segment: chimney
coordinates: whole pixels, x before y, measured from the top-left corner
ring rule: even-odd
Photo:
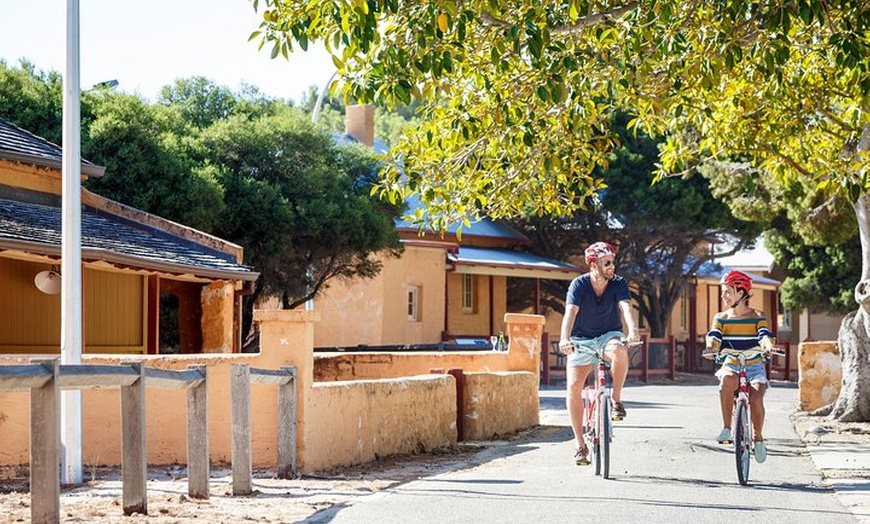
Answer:
[[[352,105],[346,107],[345,132],[362,143],[372,147],[374,140],[374,107],[369,104],[364,105]]]

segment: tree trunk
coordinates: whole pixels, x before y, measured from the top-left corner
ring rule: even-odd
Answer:
[[[859,309],[846,316],[841,324],[838,336],[838,344],[842,362],[842,383],[840,392],[829,417],[845,422],[863,422],[870,421],[870,212],[870,195],[863,195],[854,204],[859,227],[863,258],[862,279],[855,289],[855,296]]]
[[[849,314],[844,318],[839,331],[838,342],[842,363],[842,383],[839,395],[830,414],[830,418],[845,422],[863,422],[870,421],[870,366],[868,362],[870,358],[870,281],[864,280],[856,288],[855,294],[860,306],[858,310]]]

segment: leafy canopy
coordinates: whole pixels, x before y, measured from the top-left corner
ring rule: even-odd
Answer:
[[[684,180],[670,178],[652,185],[660,141],[640,133],[636,135],[626,130],[627,115],[620,113],[613,120],[613,132],[620,142],[608,157],[608,168],[596,172],[606,186],[597,196],[597,205],[566,218],[555,219],[534,217],[515,221],[514,225],[532,239],[534,250],[546,256],[579,261],[583,259],[583,251],[590,243],[604,239],[618,246],[617,263],[619,274],[632,281],[632,292],[639,315],[644,318],[652,337],[665,336],[670,317],[691,276],[705,263],[735,252],[751,244],[760,233],[761,225],[735,218],[726,205],[712,196],[709,180],[701,175]],[[561,302],[567,290],[567,282],[543,281],[541,287],[557,300],[546,300],[545,305],[558,311],[565,307]],[[730,251],[714,255],[709,248],[712,239],[727,240]],[[526,284],[527,288],[516,294],[529,300],[535,295],[529,283],[515,282],[515,288]],[[531,303],[518,303],[517,307],[526,307]]]
[[[437,0],[404,3],[397,0],[251,0],[264,17],[260,28],[250,36],[277,57],[322,40],[343,79],[336,91],[353,100],[408,104],[414,97],[425,101],[422,127],[391,151],[392,162],[380,190],[396,201],[410,192],[419,193],[437,227],[483,211],[491,216],[564,215],[587,204],[588,197],[601,188],[593,168],[607,164],[606,152],[615,144],[608,125],[615,105],[628,106],[639,113],[633,124],[652,134],[672,133],[661,157],[663,172],[681,172],[699,157],[743,157],[787,182],[801,176],[812,180],[819,190],[855,195],[866,191],[867,154],[852,154],[868,126],[870,8],[864,0],[636,0],[487,1]]]
[[[207,157],[220,171],[218,178],[226,192],[226,207],[215,230],[219,235],[233,239],[244,246],[247,260],[261,271],[257,292],[280,297],[285,308],[292,308],[313,297],[328,280],[337,277],[372,277],[380,270],[380,263],[375,256],[382,250],[399,250],[400,246],[393,222],[401,210],[370,197],[370,188],[377,170],[377,164],[370,150],[358,144],[337,147],[332,136],[316,131],[305,115],[288,107],[273,115],[254,119],[238,116],[217,123],[204,130],[201,138]]]

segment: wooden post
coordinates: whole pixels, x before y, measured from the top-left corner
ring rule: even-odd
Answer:
[[[549,360],[551,348],[550,347],[550,335],[545,331],[542,335],[541,353],[542,369],[542,373],[541,382],[546,385],[550,385],[550,367]]]
[[[465,388],[464,381],[464,374],[462,368],[450,368],[447,373],[451,375],[455,378],[456,389],[457,423],[457,441],[464,441],[464,392]]]
[[[278,477],[282,479],[288,479],[295,478],[297,471],[297,464],[296,460],[297,446],[296,371],[293,367],[282,367],[292,377],[288,382],[278,385],[278,443],[277,447]]]
[[[233,364],[231,368],[231,379],[232,459],[233,495],[250,495],[252,491],[251,436],[250,427],[251,423],[250,408],[251,401],[250,390],[250,366],[246,364]]]
[[[641,378],[644,383],[648,383],[648,367],[649,345],[649,340],[647,336],[643,334],[642,338],[641,357]]]
[[[209,477],[210,479],[208,420],[208,367],[204,365],[195,365],[188,368],[202,374],[204,380],[199,384],[189,389],[187,394],[188,406],[188,448],[187,452],[188,470],[188,494],[191,498],[200,499],[209,499]]]
[[[145,386],[144,367],[141,362],[127,363],[139,374],[139,378],[130,385],[121,387],[122,449],[122,494],[124,514],[129,516],[135,513],[147,515],[147,491],[146,487],[147,475],[146,441],[145,426]]]
[[[31,405],[30,410],[30,480],[31,502],[31,523],[36,524],[60,523],[59,514],[60,480],[59,472],[60,462],[60,417],[59,402],[60,394],[58,376],[59,371],[57,358],[50,360],[33,360],[33,364],[41,364],[50,370],[52,378],[40,387],[32,388],[30,392]]]
[[[676,338],[671,334],[668,338],[668,346],[669,374],[670,380],[675,380],[676,356]]]

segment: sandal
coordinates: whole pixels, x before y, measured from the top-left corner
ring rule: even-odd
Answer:
[[[616,401],[611,401],[611,419],[614,421],[619,421],[623,420],[626,416],[626,411],[622,402]]]
[[[588,457],[589,453],[587,446],[582,448],[577,448],[574,455],[575,464],[579,466],[586,466],[592,464]]]

